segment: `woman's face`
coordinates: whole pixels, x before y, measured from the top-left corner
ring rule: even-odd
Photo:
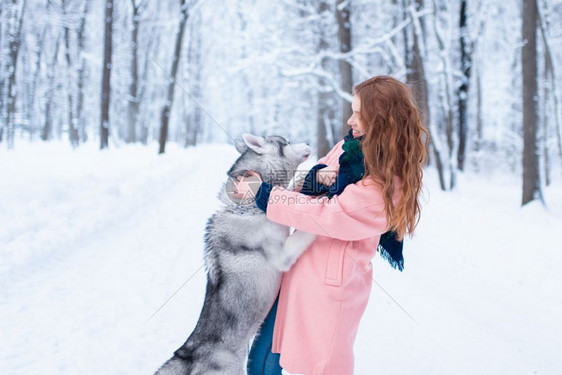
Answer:
[[[365,130],[364,125],[360,119],[360,99],[358,95],[354,95],[352,103],[352,116],[348,119],[347,124],[352,128],[353,132],[352,134],[354,138],[358,137],[365,134]]]

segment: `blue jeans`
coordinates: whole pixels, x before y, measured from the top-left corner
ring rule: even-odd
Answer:
[[[282,375],[282,368],[279,363],[280,354],[275,353],[271,353],[273,332],[278,302],[278,296],[270,311],[261,326],[253,342],[249,355],[247,369],[248,375]]]

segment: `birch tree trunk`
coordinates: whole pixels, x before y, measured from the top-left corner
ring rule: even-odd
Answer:
[[[111,86],[110,82],[112,66],[112,37],[113,15],[113,0],[105,0],[104,37],[104,52],[103,65],[102,82],[101,105],[100,128],[100,149],[104,149],[108,147],[109,131],[109,110]]]
[[[548,34],[548,21],[544,14],[548,9],[543,10],[537,3],[538,20],[544,47],[545,65],[545,80],[544,85],[550,85],[550,93],[552,97],[553,109],[553,115],[555,127],[554,131],[557,139],[557,143],[560,160],[562,163],[562,137],[560,132],[561,128],[561,121],[562,113],[560,113],[557,80],[557,74],[555,70]],[[548,100],[545,96],[545,106]]]
[[[543,200],[540,187],[538,158],[539,152],[537,138],[537,124],[539,119],[538,115],[537,100],[538,95],[537,88],[537,53],[536,48],[537,18],[537,7],[536,0],[523,0],[522,25],[522,36],[526,43],[522,48],[522,57],[523,101],[523,127],[524,137],[523,160],[523,179],[522,206],[536,199]]]
[[[136,135],[137,121],[139,110],[138,79],[139,81],[138,64],[138,37],[140,25],[141,8],[146,4],[142,2],[138,3],[134,0],[131,0],[132,12],[131,48],[131,81],[129,86],[128,109],[128,124],[126,142],[131,143],[136,141]]]
[[[446,136],[448,149],[447,166],[450,176],[449,187],[452,191],[456,184],[456,167],[455,152],[457,145],[454,138],[454,134],[452,95],[452,83],[453,79],[448,52],[448,46],[437,25],[438,9],[437,2],[433,0],[434,13],[433,14],[433,28],[440,52],[439,54],[442,64],[442,68],[440,73],[440,77],[442,88],[439,92],[441,99],[441,108],[445,122]]]
[[[159,138],[159,154],[165,153],[165,147],[167,139],[170,112],[174,97],[176,77],[179,63],[185,27],[188,17],[188,8],[185,0],[180,0],[180,21],[176,37],[171,72],[169,76],[167,95],[166,101],[161,112],[161,122]]]

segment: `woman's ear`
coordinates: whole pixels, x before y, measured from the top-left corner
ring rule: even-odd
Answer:
[[[264,151],[264,147],[266,143],[265,139],[262,137],[257,136],[246,133],[241,136],[242,137],[247,147],[259,154],[262,154]]]

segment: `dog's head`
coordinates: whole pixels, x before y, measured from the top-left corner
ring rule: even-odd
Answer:
[[[284,138],[276,135],[263,137],[248,134],[242,136],[244,142],[236,142],[236,148],[241,154],[230,170],[228,171],[228,175],[233,178],[244,174],[249,170],[258,172],[264,181],[277,185],[281,185],[286,187],[293,176],[298,166],[308,158],[311,153],[311,149],[306,143],[292,144]]]

